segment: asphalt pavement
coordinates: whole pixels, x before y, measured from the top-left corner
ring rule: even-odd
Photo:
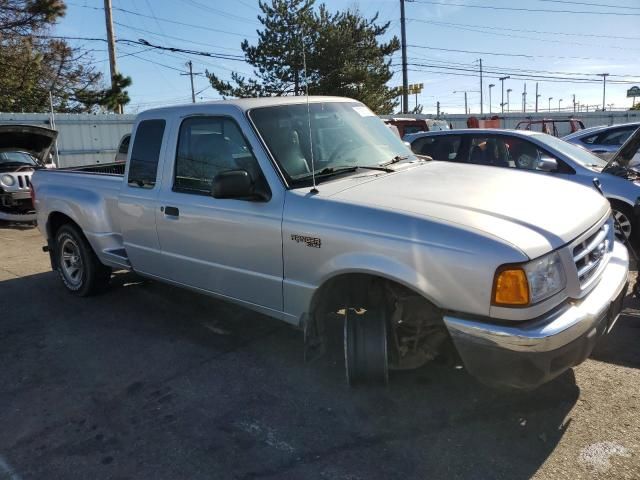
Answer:
[[[340,358],[333,355],[309,364],[303,363],[302,333],[285,324],[233,305],[125,273],[115,273],[110,290],[93,298],[76,298],[65,291],[41,249],[43,240],[35,228],[0,226],[0,479],[345,479],[640,479],[640,302],[627,296],[624,313],[613,332],[603,339],[590,359],[534,392],[520,393],[494,390],[478,383],[462,369],[436,363],[410,372],[393,372],[388,387],[349,388],[345,383]]]

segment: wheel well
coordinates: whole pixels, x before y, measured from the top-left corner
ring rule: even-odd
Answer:
[[[82,231],[79,226],[75,221],[65,214],[60,212],[54,212],[49,215],[47,225],[48,237],[53,241],[57,232],[63,225],[67,224],[71,224],[78,228],[81,232]]]
[[[443,311],[418,292],[396,281],[375,275],[354,273],[340,275],[329,280],[320,287],[312,299],[309,314],[305,321],[305,359],[310,350],[309,358],[313,358],[315,352],[325,352],[324,343],[336,343],[329,337],[341,334],[341,329],[335,327],[335,323],[341,324],[348,309],[361,310],[373,309],[382,313],[388,321],[389,340],[391,361],[396,367],[405,368],[422,364],[438,355],[443,349],[448,338],[448,334],[443,318]]]
[[[388,299],[388,293],[390,289],[402,289],[408,293],[416,294],[402,284],[377,275],[358,273],[349,273],[336,276],[326,281],[315,293],[312,299],[310,309],[310,314],[323,314],[336,312],[346,306],[383,305]]]
[[[617,199],[608,199],[612,207],[613,208],[617,207],[620,210],[625,210],[627,214],[628,212],[630,215],[633,211],[633,207],[627,203],[621,200]]]

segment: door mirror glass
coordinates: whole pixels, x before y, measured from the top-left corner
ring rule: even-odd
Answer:
[[[218,199],[232,199],[255,200],[268,200],[264,194],[260,193],[259,189],[254,188],[254,183],[249,173],[245,170],[229,170],[220,173],[213,178],[211,188],[211,196]]]
[[[547,156],[541,156],[537,162],[537,169],[541,171],[549,172],[553,172],[558,169],[558,165],[557,160],[551,157]]]

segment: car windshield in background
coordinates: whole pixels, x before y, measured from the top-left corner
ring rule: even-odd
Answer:
[[[608,163],[584,148],[571,144],[561,139],[549,135],[537,137],[552,148],[569,157],[575,161],[586,167],[598,169],[604,168]]]
[[[324,102],[309,104],[309,115],[306,103],[268,107],[262,107],[251,110],[249,115],[287,179],[295,185],[305,184],[311,179],[312,165],[311,147],[313,150],[313,167],[316,173],[321,175],[317,180],[321,182],[323,173],[330,174],[363,168],[379,167],[394,160],[415,159],[414,155],[386,125],[365,106],[357,102]]]
[[[24,152],[0,152],[0,165],[21,165],[21,164],[33,166],[39,165],[38,164],[34,157]]]

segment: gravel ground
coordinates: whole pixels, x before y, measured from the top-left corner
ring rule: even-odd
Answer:
[[[604,338],[589,360],[536,391],[525,393],[496,391],[479,384],[463,371],[435,363],[413,372],[393,373],[389,386],[349,389],[344,383],[341,365],[330,358],[304,365],[301,333],[277,321],[225,303],[123,273],[115,275],[112,289],[99,296],[81,300],[66,293],[40,248],[44,242],[34,228],[0,227],[0,479],[170,479],[187,478],[200,479],[476,479],[640,479],[640,303],[628,296],[624,313],[612,334]]]

